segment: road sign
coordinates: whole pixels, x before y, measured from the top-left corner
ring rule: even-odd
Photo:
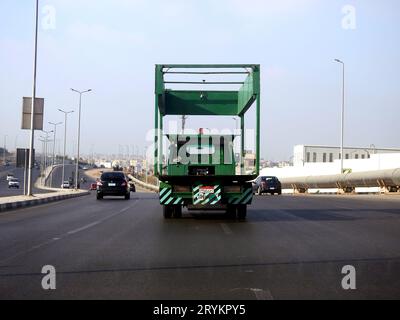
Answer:
[[[43,130],[43,126],[44,106],[44,99],[42,98],[35,98],[34,121],[34,130]],[[23,97],[22,120],[21,129],[31,129],[31,116],[32,98],[30,97]]]
[[[16,167],[24,167],[28,166],[29,158],[29,149],[27,149],[17,148]],[[33,150],[33,159],[35,159],[35,150]]]

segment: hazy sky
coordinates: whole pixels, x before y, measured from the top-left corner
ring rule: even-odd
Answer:
[[[259,63],[262,69],[262,156],[272,160],[289,159],[296,144],[315,144],[338,145],[340,140],[341,68],[333,59],[339,58],[345,61],[347,70],[346,121],[345,144],[354,146],[400,147],[399,129],[400,107],[400,2],[396,0],[364,0],[360,1],[320,0],[217,0],[190,1],[186,0],[151,1],[147,0],[41,0],[38,61],[37,96],[45,98],[45,121],[63,121],[63,116],[56,108],[77,110],[78,96],[68,89],[72,87],[82,90],[92,88],[94,92],[84,96],[82,120],[82,152],[119,153],[119,145],[139,147],[142,153],[145,145],[146,132],[154,125],[154,63]],[[0,145],[7,134],[7,146],[12,149],[16,146],[28,146],[28,134],[20,129],[22,96],[31,96],[34,11],[34,0],[0,0]],[[77,112],[69,118],[69,152],[73,152],[72,144],[76,139]],[[231,117],[222,122],[233,128],[236,124]],[[193,119],[188,119],[188,126],[202,126]],[[59,127],[58,139],[63,139],[63,128]]]

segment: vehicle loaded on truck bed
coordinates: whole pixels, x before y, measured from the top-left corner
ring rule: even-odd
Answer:
[[[247,212],[247,205],[251,205],[253,194],[251,181],[259,175],[260,127],[260,65],[156,65],[155,112],[155,129],[154,173],[160,181],[159,196],[165,218],[180,218],[182,214],[182,207],[186,207],[190,210],[224,210],[232,218],[245,219]],[[206,133],[200,128],[198,132],[167,134],[163,134],[163,117],[168,115],[195,116],[217,116],[236,117],[240,118],[240,130],[236,130],[234,134],[222,134]],[[254,161],[251,171],[245,169],[245,114],[255,102],[256,109],[255,146]],[[166,74],[183,75],[246,75],[246,79],[242,82],[208,82],[204,80],[200,82],[186,81],[178,82],[164,80]],[[166,84],[204,85],[214,85],[241,84],[240,90],[215,91],[202,89],[192,90],[177,90],[167,89]],[[164,156],[162,149],[165,136],[169,145],[168,154]],[[234,151],[235,139],[240,140],[240,151],[238,157]]]

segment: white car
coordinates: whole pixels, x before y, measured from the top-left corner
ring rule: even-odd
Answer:
[[[8,175],[7,173],[7,179],[6,177],[7,181],[9,181],[14,178],[14,175],[9,173]]]
[[[69,181],[64,181],[61,186],[61,188],[65,189],[69,189],[70,188],[70,184]]]
[[[19,180],[17,178],[13,178],[9,180],[8,184],[8,188],[15,188],[19,189]]]

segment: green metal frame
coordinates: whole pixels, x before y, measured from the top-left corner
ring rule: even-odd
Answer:
[[[260,156],[260,64],[177,64],[163,65],[159,64],[155,66],[155,133],[154,142],[157,147],[154,153],[154,174],[159,177],[162,173],[162,163],[161,159],[162,153],[157,150],[162,150],[162,139],[160,138],[163,131],[163,117],[167,115],[239,116],[241,120],[241,158],[244,159],[244,130],[245,126],[244,115],[256,101],[256,175],[259,176]],[[164,79],[164,74],[218,74],[222,75],[227,74],[248,74],[244,82],[169,82]],[[208,90],[174,90],[166,89],[167,83],[182,84],[199,84],[203,85],[216,84],[242,84],[241,88],[237,91],[227,90],[222,91]],[[194,69],[197,71],[186,71],[181,69]],[[228,71],[218,69],[234,69]],[[203,70],[203,69],[212,69],[215,71]]]

